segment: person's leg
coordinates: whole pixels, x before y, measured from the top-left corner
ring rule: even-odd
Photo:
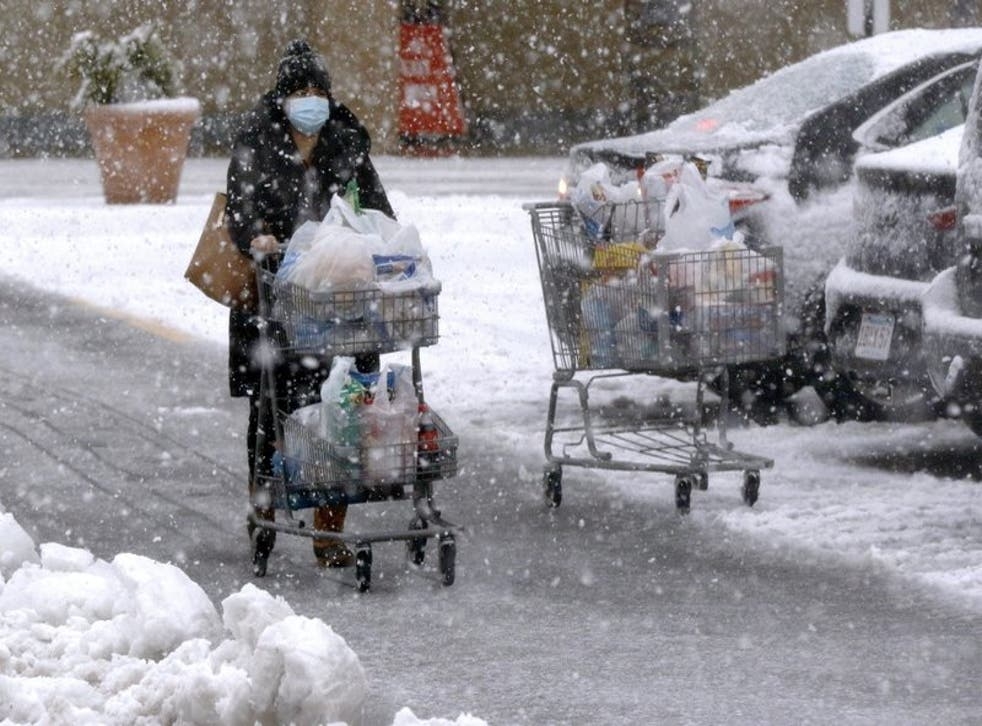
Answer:
[[[330,361],[326,361],[323,365],[315,368],[306,368],[296,362],[282,378],[287,383],[283,396],[291,412],[301,407],[321,402],[320,389],[330,370]],[[319,565],[325,567],[345,567],[354,564],[354,555],[341,540],[315,539],[313,541],[313,551]],[[346,503],[315,508],[313,514],[313,529],[326,532],[343,532],[347,510]],[[377,367],[378,355],[374,359]]]
[[[247,438],[249,473],[249,485],[250,501],[259,519],[274,520],[274,510],[268,488],[263,486],[263,481],[267,482],[273,471],[272,459],[275,452],[274,432],[271,408],[268,401],[260,398],[257,393],[249,397],[250,411]]]
[[[275,449],[271,440],[272,433],[269,402],[261,398],[256,392],[249,396],[250,413],[247,435],[247,454],[249,466],[249,499],[256,519],[270,521],[275,520],[275,513],[268,488],[263,486],[261,478],[272,476],[272,456]],[[276,538],[276,530],[258,527],[250,521],[249,528],[250,539],[253,543],[253,564],[257,566],[267,558],[273,549]],[[261,440],[262,446],[257,447]],[[258,470],[260,477],[256,476]]]
[[[350,566],[354,561],[354,556],[350,549],[341,540],[315,539],[313,545],[314,553],[319,565],[329,567],[339,567]],[[315,529],[328,532],[343,532],[347,510],[346,503],[315,508],[313,524]],[[362,373],[378,372],[380,365],[379,354],[371,353],[355,356],[355,368]],[[329,366],[316,379],[323,382]],[[319,382],[316,388],[316,400],[319,401]]]
[[[323,567],[344,567],[352,565],[354,561],[354,555],[342,540],[314,539],[313,544],[314,554],[319,565]],[[319,507],[314,510],[313,525],[315,530],[329,532],[343,532],[347,509],[347,504]]]

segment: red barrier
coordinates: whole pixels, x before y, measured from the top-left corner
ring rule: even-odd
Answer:
[[[460,98],[455,79],[455,71],[443,25],[438,24],[405,22],[401,25],[399,54],[400,66],[399,90],[400,94],[399,123],[400,142],[405,152],[429,155],[453,152],[456,141],[466,134],[467,130]]]

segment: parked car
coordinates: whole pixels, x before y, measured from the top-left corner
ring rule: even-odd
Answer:
[[[861,157],[856,163],[854,217],[856,232],[843,257],[830,273],[825,283],[825,326],[833,368],[847,382],[839,386],[837,406],[852,405],[859,417],[895,420],[919,419],[934,412],[936,402],[921,349],[921,298],[934,277],[957,260],[957,245],[950,213],[938,213],[954,203],[958,151],[964,126],[960,125],[941,134],[903,147]]]
[[[975,58],[982,52],[982,28],[933,30],[900,30],[867,38],[824,51],[779,70],[659,129],[638,135],[585,142],[572,146],[562,184],[573,185],[582,171],[600,161],[610,166],[614,184],[633,178],[639,167],[649,166],[653,158],[667,154],[700,155],[712,159],[711,174],[728,180],[756,181],[762,177],[784,179],[794,197],[803,201],[814,190],[838,185],[850,178],[853,156],[859,147],[852,133],[879,110],[928,79]]]
[[[960,146],[955,195],[956,233],[956,263],[936,276],[925,292],[923,298],[923,354],[932,386],[945,405],[945,412],[963,419],[977,435],[982,436],[982,71],[976,80]]]
[[[746,402],[755,418],[763,417],[802,386],[813,385],[827,398],[834,398],[838,390],[826,367],[824,333],[824,280],[828,272],[842,256],[848,235],[850,194],[841,191],[850,178],[855,154],[860,147],[852,132],[889,103],[935,76],[977,58],[982,50],[982,28],[934,30],[906,30],[882,34],[825,51],[776,72],[658,130],[634,136],[581,143],[571,149],[560,191],[574,187],[583,171],[600,162],[607,165],[613,184],[636,179],[639,171],[664,158],[700,156],[708,161],[710,177],[735,183],[751,183],[771,196],[768,201],[743,210],[742,226],[750,238],[785,248],[785,321],[787,357],[770,365],[747,366],[733,371],[734,399]],[[903,134],[896,134],[896,143],[903,143]]]
[[[853,133],[862,150],[898,149],[860,158],[855,164],[856,184],[854,209],[855,233],[842,258],[826,280],[826,329],[833,367],[841,377],[833,406],[845,414],[878,419],[906,420],[933,415],[939,403],[929,379],[921,342],[922,296],[933,276],[954,263],[957,256],[953,211],[958,150],[979,63],[971,60],[933,78],[892,102]]]

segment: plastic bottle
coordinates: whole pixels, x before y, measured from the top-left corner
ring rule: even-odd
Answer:
[[[618,320],[612,305],[608,302],[608,292],[612,297],[612,292],[601,281],[591,286],[584,295],[581,301],[581,323],[589,344],[589,365],[593,368],[611,368],[617,366],[617,357],[615,327]]]
[[[440,465],[438,459],[439,449],[439,433],[428,405],[421,402],[418,407],[419,418],[418,427],[418,470],[423,473],[431,472]]]

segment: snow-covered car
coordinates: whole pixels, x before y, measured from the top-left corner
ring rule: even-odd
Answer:
[[[982,436],[982,71],[976,79],[959,151],[955,193],[956,235],[955,249],[957,258],[954,264],[937,275],[923,295],[923,349],[929,378],[935,391],[945,404],[945,413],[961,417],[977,435]]]
[[[932,414],[935,402],[921,345],[922,296],[933,278],[957,260],[957,242],[949,215],[954,199],[958,151],[964,128],[961,124],[940,134],[896,149],[862,156],[855,163],[854,234],[844,256],[828,275],[825,288],[825,326],[833,368],[841,377],[834,406],[851,409],[858,417],[901,420]]]
[[[871,418],[910,419],[935,413],[938,401],[931,383],[922,339],[922,297],[933,277],[956,262],[960,248],[955,232],[954,202],[958,151],[979,64],[974,60],[943,73],[902,96],[857,129],[854,136],[862,149],[890,151],[861,157],[855,164],[856,186],[854,207],[855,233],[843,257],[826,280],[826,330],[833,368],[841,375],[832,405],[845,414]]]
[[[784,180],[793,197],[804,200],[814,190],[838,185],[850,178],[858,144],[853,135],[855,130],[887,105],[924,82],[952,68],[977,58],[982,49],[982,28],[934,30],[916,29],[890,32],[835,47],[781,69],[659,129],[637,135],[585,142],[572,146],[561,186],[574,186],[581,172],[599,162],[609,165],[615,185],[635,178],[639,168],[645,168],[664,155],[701,156],[711,161],[709,174],[730,180],[753,181],[776,178]],[[897,135],[895,145],[907,143]]]
[[[768,201],[741,210],[741,225],[749,238],[784,247],[785,324],[787,356],[771,365],[756,365],[738,370],[730,379],[739,399],[758,411],[772,411],[781,401],[808,384],[820,389],[829,383],[825,368],[818,359],[824,354],[824,284],[827,273],[843,255],[850,233],[851,177],[854,157],[859,145],[852,133],[889,103],[937,75],[977,58],[982,49],[982,28],[934,30],[918,29],[885,33],[824,51],[780,70],[658,130],[633,136],[584,142],[572,147],[560,187],[561,195],[576,187],[580,174],[599,163],[608,167],[612,184],[627,183],[653,164],[671,157],[700,157],[707,161],[710,177],[732,183],[750,184],[769,195]],[[834,386],[822,394],[834,396]]]

